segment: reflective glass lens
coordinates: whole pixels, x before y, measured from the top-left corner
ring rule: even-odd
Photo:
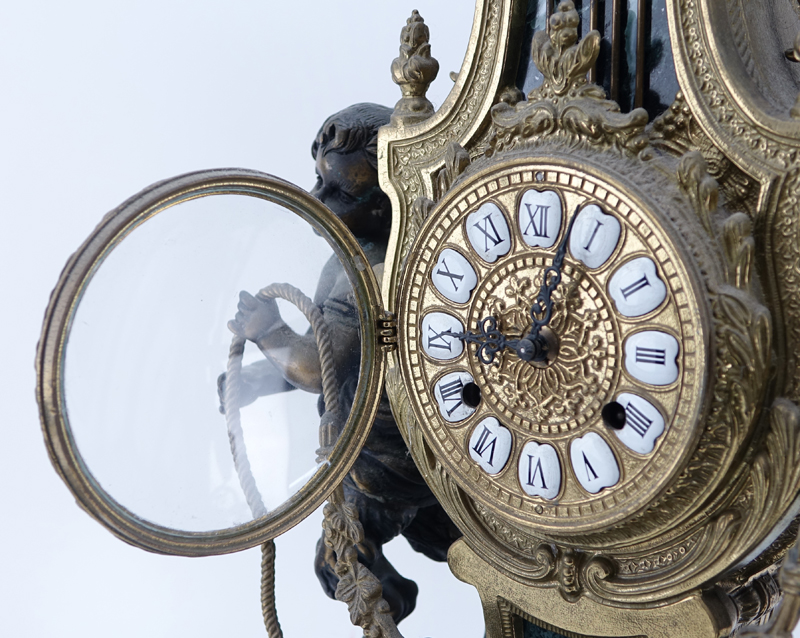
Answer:
[[[184,201],[144,220],[109,251],[79,297],[68,336],[63,372],[66,413],[73,438],[87,471],[105,492],[136,516],[161,526],[194,533],[236,527],[277,508],[305,485],[318,469],[321,379],[317,341],[304,314],[291,302],[258,292],[273,283],[287,283],[311,299],[335,337],[336,377],[344,396],[357,385],[360,358],[359,323],[351,284],[332,248],[307,222],[278,204],[254,197],[226,194]],[[245,341],[243,357],[231,356],[231,343],[237,336]],[[229,367],[233,366],[236,388],[228,388]]]

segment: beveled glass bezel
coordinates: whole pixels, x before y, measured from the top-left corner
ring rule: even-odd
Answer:
[[[378,323],[382,310],[379,285],[358,242],[343,223],[322,203],[300,188],[284,180],[261,172],[242,169],[219,169],[189,173],[157,183],[136,194],[106,216],[68,261],[53,292],[46,312],[37,352],[37,397],[44,436],[52,463],[82,508],[122,540],[148,551],[185,556],[202,556],[228,553],[248,549],[280,535],[301,521],[319,506],[342,481],[354,462],[367,436],[379,404],[386,360],[378,346]],[[323,464],[301,489],[265,516],[238,526],[218,530],[191,532],[162,526],[141,518],[120,504],[100,485],[84,462],[75,442],[66,408],[64,386],[64,360],[71,324],[82,295],[107,256],[137,227],[152,217],[182,202],[215,195],[245,195],[273,202],[299,216],[327,240],[339,258],[353,287],[361,329],[361,359],[358,384],[349,417],[329,458],[330,465]]]

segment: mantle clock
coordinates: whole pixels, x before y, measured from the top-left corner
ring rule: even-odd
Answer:
[[[463,535],[448,551],[450,569],[480,593],[489,638],[726,636],[732,634],[789,636],[800,612],[800,577],[796,544],[800,503],[800,83],[800,9],[796,3],[705,0],[639,1],[635,52],[626,50],[623,2],[479,0],[466,58],[443,105],[436,111],[424,95],[438,72],[427,26],[415,10],[402,30],[400,52],[391,69],[403,95],[377,138],[378,177],[392,208],[391,233],[380,282],[367,251],[321,203],[288,183],[251,170],[208,171],[158,183],[110,214],[69,262],[48,309],[38,360],[40,407],[52,460],[84,508],[121,538],[151,551],[197,556],[235,551],[270,541],[327,499],[325,533],[342,584],[335,592],[369,636],[400,637],[377,580],[355,557],[364,532],[340,485],[370,433],[383,383],[400,433],[426,483]],[[75,313],[100,265],[136,228],[166,208],[218,193],[255,196],[297,214],[334,247],[357,301],[361,344],[360,377],[349,419],[340,418],[325,353],[338,347],[309,302],[286,287],[264,289],[258,299],[286,298],[306,312],[320,351],[325,408],[316,463],[305,485],[276,508],[267,506],[257,491],[242,438],[235,393],[225,394],[231,450],[252,517],[221,530],[182,532],[139,518],[98,485],[77,447],[65,406],[64,354]],[[234,338],[227,380],[239,383],[243,342]],[[281,635],[270,608],[271,580],[263,591],[269,635]]]

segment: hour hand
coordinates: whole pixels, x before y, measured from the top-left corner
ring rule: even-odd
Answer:
[[[576,207],[563,238],[557,250],[552,263],[544,272],[540,292],[530,311],[532,322],[531,331],[523,338],[509,338],[497,328],[497,320],[491,316],[483,319],[478,324],[479,332],[466,332],[454,335],[466,343],[477,345],[476,357],[485,365],[493,363],[495,354],[505,348],[513,350],[522,361],[543,362],[549,359],[551,345],[541,332],[549,323],[553,313],[552,293],[561,282],[561,270],[566,254],[568,241],[577,216],[578,208]]]
[[[478,322],[478,326],[479,332],[473,332],[469,331],[454,335],[466,344],[475,344],[477,347],[476,356],[483,364],[488,365],[493,363],[495,354],[506,347],[510,346],[510,341],[503,335],[497,327],[497,320],[490,316]]]
[[[497,320],[493,317],[486,317],[478,323],[479,332],[466,332],[455,335],[467,344],[477,344],[476,356],[482,364],[488,365],[494,362],[494,355],[506,347],[516,353],[519,358],[525,361],[543,361],[547,359],[547,343],[539,340],[532,341],[527,338],[507,338],[497,327]]]

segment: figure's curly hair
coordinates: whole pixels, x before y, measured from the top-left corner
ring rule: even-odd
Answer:
[[[380,127],[389,123],[392,112],[390,108],[371,103],[359,103],[348,107],[330,116],[322,125],[312,145],[311,152],[315,160],[320,150],[324,155],[329,152],[334,151],[345,154],[359,150],[364,150],[367,160],[372,167],[377,170],[377,134]]]

